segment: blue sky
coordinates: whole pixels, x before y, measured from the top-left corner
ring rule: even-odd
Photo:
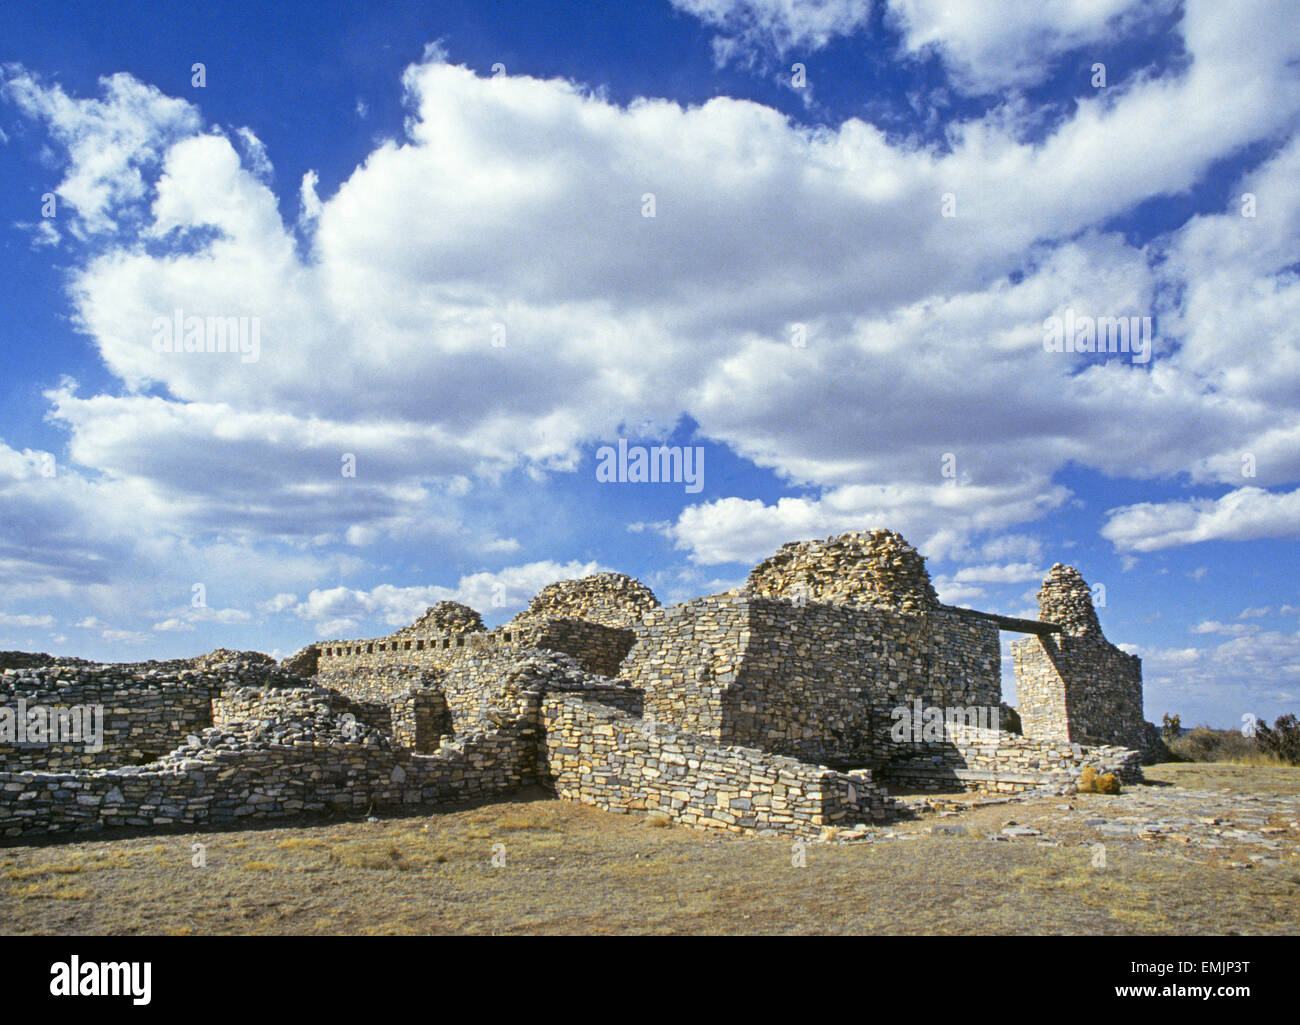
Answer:
[[[730,588],[783,542],[881,525],[902,531],[925,555],[944,601],[1031,616],[1038,583],[1054,561],[1070,562],[1106,594],[1100,616],[1109,638],[1144,657],[1147,714],[1227,726],[1300,708],[1300,598],[1293,583],[1300,518],[1300,27],[1285,4],[1104,0],[949,6],[936,0],[649,0],[625,3],[277,4],[256,14],[239,4],[10,5],[0,56],[0,339],[0,646],[135,661],[237,646],[285,654],[316,638],[384,634],[444,597],[468,602],[501,623],[551,580],[610,568],[640,577],[668,602]],[[703,485],[598,482],[597,450],[621,439],[702,449]],[[1151,317],[1151,356],[1047,351],[1044,324],[1069,312],[1081,317]],[[182,314],[257,320],[257,353],[157,352],[157,324]]]

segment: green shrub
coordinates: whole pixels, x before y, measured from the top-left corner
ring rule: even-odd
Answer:
[[[1207,726],[1198,726],[1177,739],[1170,746],[1181,756],[1192,762],[1219,762],[1218,751],[1228,742],[1223,734],[1230,732],[1237,736],[1242,736],[1235,731],[1212,730]]]
[[[1278,717],[1271,730],[1263,720],[1257,722],[1254,740],[1260,751],[1290,765],[1300,765],[1300,724],[1295,715],[1289,714]]]
[[[1168,746],[1175,757],[1182,761],[1230,763],[1248,765],[1261,765],[1300,764],[1300,760],[1288,762],[1288,751],[1300,757],[1300,743],[1292,716],[1280,717],[1271,731],[1264,722],[1257,724],[1255,737],[1247,737],[1239,730],[1216,730],[1201,725],[1170,742]]]

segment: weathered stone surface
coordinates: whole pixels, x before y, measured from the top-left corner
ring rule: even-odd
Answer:
[[[273,688],[301,680],[281,674],[270,657],[242,658],[246,653],[219,651],[208,656],[165,663],[97,664],[62,660],[33,668],[7,669],[0,676],[0,707],[50,707],[102,709],[102,749],[96,752],[83,743],[43,743],[11,744],[0,741],[0,770],[42,769],[63,770],[147,763],[212,724],[212,699],[227,689],[248,686]]]
[[[544,618],[575,618],[618,628],[637,627],[645,614],[660,606],[658,600],[650,589],[636,579],[617,573],[602,573],[575,580],[560,581],[543,588],[532,600],[526,610],[516,617],[516,621]]]
[[[397,635],[462,634],[480,632],[485,629],[481,615],[471,607],[452,601],[444,601],[431,606],[410,626],[397,631]]]
[[[753,569],[743,590],[755,595],[847,605],[853,607],[883,607],[908,612],[920,612],[937,607],[938,599],[922,557],[901,535],[886,529],[851,532],[821,540],[788,543]]]
[[[283,671],[304,678],[309,678],[317,674],[320,651],[316,644],[310,644],[301,649],[293,655],[281,661],[279,668]]]
[[[662,608],[647,587],[621,574],[602,574],[546,587],[514,621],[489,631],[469,607],[443,602],[389,637],[312,644],[279,666],[262,654],[221,650],[194,659],[116,667],[21,657],[0,676],[0,705],[18,699],[104,706],[105,752],[0,744],[0,833],[4,838],[131,825],[214,822],[491,797],[534,783],[615,813],[647,812],[696,828],[775,835],[868,837],[868,825],[901,813],[881,781],[925,789],[965,788],[993,795],[1069,794],[1084,767],[1139,780],[1137,743],[1148,732],[1141,720],[1140,663],[1104,640],[1083,579],[1069,567],[1054,566],[1039,599],[1043,616],[1066,628],[1060,639],[1033,637],[1016,648],[1024,736],[959,718],[941,720],[937,734],[895,732],[899,709],[1000,710],[1000,648],[996,622],[938,604],[922,558],[896,533],[874,530],[785,546],[753,571],[745,589]]]
[[[511,655],[528,649],[544,649],[566,653],[578,660],[585,670],[613,676],[637,637],[633,629],[611,626],[579,618],[517,617],[513,622],[489,631],[421,635],[400,631],[385,638],[322,641],[317,681],[366,699],[390,696],[403,688],[400,681],[404,674],[419,672],[444,672],[453,667]]]
[[[1096,615],[1090,589],[1076,569],[1056,563],[1049,572],[1038,595],[1041,618],[1062,625],[1062,635],[1029,637],[1012,644],[1022,732],[1028,737],[1095,745],[1117,745],[1154,754],[1159,750],[1144,719],[1140,658],[1124,652],[1106,640]]]
[[[1000,654],[997,631],[991,624],[940,608],[916,615],[885,608],[858,608],[737,593],[698,599],[650,614],[620,672],[620,678],[645,691],[645,715],[727,744],[740,744],[814,761],[880,765],[913,749],[911,742],[896,743],[890,736],[893,709],[911,705],[1000,707]]]

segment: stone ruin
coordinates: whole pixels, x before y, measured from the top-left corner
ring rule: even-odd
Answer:
[[[1025,733],[1089,744],[1111,744],[1144,749],[1157,743],[1143,718],[1143,700],[1140,659],[1112,645],[1103,635],[1088,585],[1074,567],[1053,564],[1038,594],[1040,619],[1059,624],[1061,633],[1012,643],[1020,716]]]
[[[320,812],[429,807],[497,797],[530,785],[617,813],[652,810],[691,827],[768,835],[817,836],[825,827],[881,822],[901,811],[889,789],[959,789],[1003,793],[1068,786],[1087,766],[1137,780],[1151,727],[1143,722],[1140,661],[1104,639],[1087,586],[1074,568],[1055,565],[1042,585],[1039,620],[1023,620],[940,604],[921,556],[896,532],[873,530],[787,545],[754,568],[743,588],[664,607],[640,581],[613,572],[549,585],[510,623],[488,630],[475,609],[445,601],[387,637],[320,641],[276,665],[264,655],[221,651],[192,660],[124,666],[16,657],[0,678],[0,710],[15,702],[105,707],[103,750],[45,743],[0,744],[0,837],[175,824],[226,824]],[[1002,730],[1000,629],[1029,634],[1014,646],[1022,734]]]
[[[774,555],[760,563],[750,573],[744,590],[754,595],[793,598],[858,608],[880,606],[914,614],[938,607],[938,599],[922,556],[899,534],[881,528],[868,532],[852,532],[823,540],[787,543]]]
[[[542,618],[576,618],[614,628],[634,627],[641,622],[645,614],[660,606],[651,590],[639,581],[620,573],[602,573],[576,580],[559,581],[544,587],[514,621],[520,622]]]
[[[454,601],[443,601],[429,608],[409,626],[397,631],[397,636],[416,636],[430,633],[449,634],[464,634],[481,632],[486,629],[481,616],[477,611],[470,607]]]

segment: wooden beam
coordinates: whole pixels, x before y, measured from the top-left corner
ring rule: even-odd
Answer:
[[[1031,620],[1012,617],[961,607],[948,606],[946,607],[961,614],[987,620],[996,624],[1000,629],[1009,631],[1034,634],[1041,636],[1062,632],[1062,627],[1058,624],[1037,620]]]

